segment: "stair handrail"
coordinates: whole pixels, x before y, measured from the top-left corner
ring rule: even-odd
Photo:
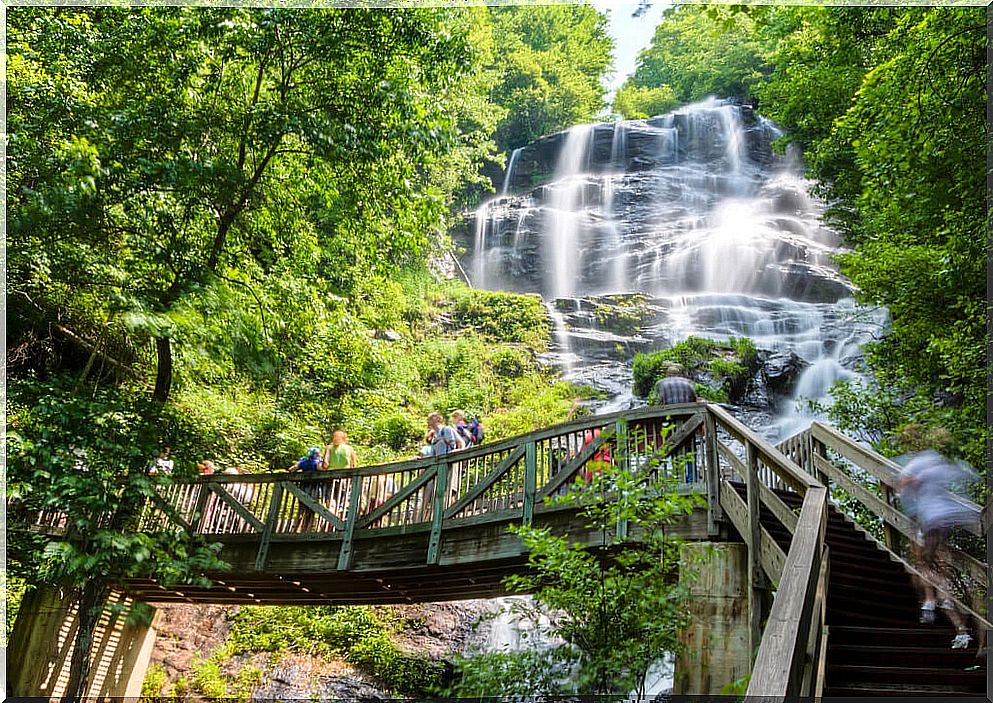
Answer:
[[[763,540],[759,517],[759,504],[765,505],[775,514],[782,509],[782,502],[761,483],[758,467],[759,459],[779,479],[802,497],[801,510],[795,521],[787,520],[783,525],[794,534],[781,572],[775,598],[759,641],[746,696],[770,696],[781,700],[787,696],[819,696],[823,688],[826,645],[826,597],[829,556],[825,541],[828,511],[826,487],[777,449],[719,406],[711,404],[708,408],[716,426],[738,440],[746,449],[746,462],[739,462],[745,470],[747,490],[750,496],[747,525],[743,525],[749,552],[750,589],[755,591],[756,565],[766,550],[777,546],[770,540]],[[729,491],[727,482],[721,480],[722,497]],[[753,600],[750,606],[755,629],[756,608]]]
[[[900,508],[896,498],[897,483],[901,470],[899,465],[870,448],[859,444],[830,425],[815,421],[807,431],[810,444],[810,470],[821,477],[826,486],[831,478],[880,520],[884,529],[883,545],[895,554],[909,571],[926,581],[931,581],[900,557],[900,536],[912,542],[919,541],[914,523]],[[989,584],[990,566],[953,546],[952,546],[948,551],[952,566],[979,584]],[[876,496],[871,490],[835,465],[828,457],[827,450],[833,451],[879,481],[883,497]],[[953,495],[953,499],[972,513],[975,520],[962,526],[969,534],[984,536],[983,508],[968,499]],[[993,629],[993,625],[981,614],[983,599],[979,598],[968,604],[953,596],[955,603],[978,622],[981,627]]]

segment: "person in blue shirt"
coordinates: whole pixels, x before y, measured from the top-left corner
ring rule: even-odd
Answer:
[[[302,457],[286,470],[291,471],[299,471],[306,474],[316,475],[317,471],[323,471],[325,467],[325,462],[318,447],[310,447],[306,456]],[[314,516],[313,510],[300,502],[300,532],[309,532],[313,524]],[[321,486],[317,481],[312,482],[303,482],[300,487],[313,497],[318,502],[322,502]]]

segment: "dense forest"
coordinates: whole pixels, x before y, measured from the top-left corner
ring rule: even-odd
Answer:
[[[537,359],[550,341],[545,309],[538,297],[479,291],[439,273],[453,266],[450,226],[489,193],[511,150],[572,124],[610,118],[603,81],[613,61],[605,16],[584,5],[417,10],[181,8],[12,8],[7,12],[8,178],[8,573],[16,590],[26,583],[79,584],[138,574],[177,580],[194,578],[216,558],[210,545],[122,530],[137,502],[156,488],[146,469],[162,445],[172,446],[178,476],[192,476],[201,458],[253,472],[284,468],[339,427],[346,429],[364,465],[415,455],[428,412],[460,410],[483,419],[489,438],[513,435],[565,419],[575,399],[593,392],[561,381]],[[842,8],[688,5],[671,8],[612,106],[616,115],[640,119],[710,95],[740,98],[787,130],[782,146],[800,147],[829,219],[849,248],[838,261],[865,303],[889,309],[892,329],[867,351],[871,387],[837,387],[834,419],[893,452],[892,437],[909,422],[950,429],[958,452],[978,468],[986,465],[985,149],[985,10],[978,8]],[[82,540],[52,546],[24,527],[41,508],[65,510]]]

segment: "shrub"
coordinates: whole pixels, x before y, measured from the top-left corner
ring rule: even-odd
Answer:
[[[421,426],[405,414],[397,412],[377,418],[373,427],[373,440],[378,443],[385,444],[395,451],[399,452],[418,440],[422,436]]]

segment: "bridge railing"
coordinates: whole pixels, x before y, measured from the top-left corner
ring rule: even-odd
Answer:
[[[710,405],[708,416],[708,450],[720,507],[748,545],[750,650],[756,654],[746,696],[820,696],[823,688],[826,648],[826,606],[829,559],[825,542],[827,519],[827,490],[809,474],[719,406]],[[793,536],[786,553],[759,521],[763,507]],[[770,583],[777,591],[763,631],[760,627],[762,593]],[[798,515],[774,491],[789,490],[803,497]],[[745,485],[745,498],[741,497],[733,483],[741,480]]]
[[[705,424],[706,407],[703,403],[636,410],[588,418],[439,457],[354,469],[306,474],[218,475],[183,481],[161,487],[157,499],[145,506],[138,529],[152,531],[178,524],[189,531],[235,541],[241,536],[262,537],[256,568],[265,566],[269,544],[274,540],[312,539],[316,535],[342,540],[338,569],[349,569],[355,535],[368,530],[381,534],[430,531],[427,563],[438,563],[441,532],[449,526],[516,517],[528,524],[536,512],[554,509],[542,504],[545,497],[565,490],[569,482],[596,469],[597,464],[647,460],[665,440],[679,451],[703,456],[704,441],[698,430]],[[705,481],[703,461],[690,461],[679,478],[685,483],[701,484]]]
[[[886,547],[905,559],[908,555],[907,545],[919,540],[914,522],[902,510],[897,494],[897,483],[901,469],[897,464],[871,449],[856,442],[829,425],[815,421],[811,427],[781,445],[782,451],[791,456],[830,489],[840,488],[865,508],[877,521]],[[970,602],[958,604],[973,616],[982,627],[989,628],[985,610],[985,593],[989,579],[989,566],[952,544],[948,554],[950,565],[955,571]],[[985,533],[980,505],[953,495],[974,517],[973,521],[962,526],[966,533],[982,539]],[[916,573],[912,564],[906,564],[907,568]]]

